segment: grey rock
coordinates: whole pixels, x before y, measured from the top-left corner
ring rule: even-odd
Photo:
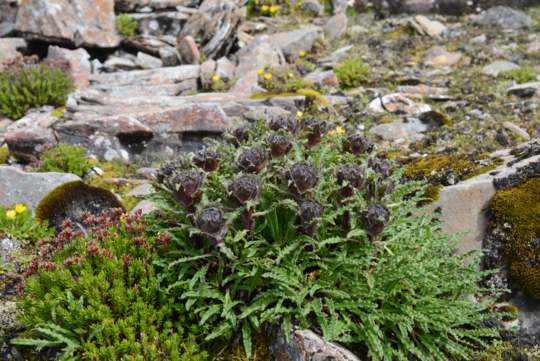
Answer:
[[[78,175],[52,172],[42,173],[27,173],[13,167],[5,166],[0,166],[0,205],[7,205],[25,203],[33,212],[41,199],[56,187],[65,183],[80,180]]]
[[[377,113],[381,113],[388,112],[396,114],[404,114],[409,115],[418,114],[432,110],[430,106],[426,104],[413,102],[412,100],[398,93],[392,93],[382,97],[378,97],[371,101],[368,105],[368,109]]]
[[[319,14],[318,13],[322,10],[324,10],[324,6],[320,4],[317,0],[309,0],[307,1],[303,1],[301,7],[300,5],[300,9],[303,11],[307,11],[311,12]]]
[[[424,138],[426,136],[422,133],[427,131],[428,127],[416,117],[407,117],[406,119],[402,119],[389,123],[380,124],[369,129],[369,132],[379,136],[386,140],[408,139],[416,141]]]
[[[216,63],[216,67],[215,74],[219,76],[225,81],[232,80],[234,77],[236,71],[236,67],[232,63],[230,60],[225,57],[221,57],[223,58],[218,59]]]
[[[482,73],[489,75],[497,76],[499,73],[504,72],[520,69],[520,66],[514,63],[506,61],[497,61],[486,66],[482,69]]]
[[[533,299],[523,291],[518,291],[516,295],[508,302],[509,305],[514,306],[518,309],[518,323],[520,328],[518,332],[521,336],[529,336],[538,337],[540,334],[540,300]]]
[[[25,39],[21,38],[0,38],[0,72],[3,72],[3,67],[2,63],[3,63],[14,58],[18,55],[27,51],[28,44]]]
[[[56,139],[51,127],[59,119],[50,116],[50,110],[41,112],[37,111],[29,114],[7,126],[7,132],[4,138],[9,147],[10,152],[16,156],[27,161],[30,160],[34,152],[39,152],[44,144],[51,145],[55,143]]]
[[[208,59],[201,64],[201,71],[200,69],[202,83],[205,84],[212,74],[214,74],[216,67],[216,61],[212,59]],[[233,75],[234,77],[234,72]]]
[[[148,175],[146,176],[152,177],[156,174],[157,168],[149,167],[142,167],[138,169],[137,169],[136,173],[139,174]]]
[[[300,56],[299,52],[303,51],[307,52],[311,51],[312,47],[318,36],[317,30],[313,28],[309,28],[307,29],[300,29],[289,32],[276,33],[271,35],[272,40],[281,50],[286,59],[291,62],[299,58]]]
[[[361,25],[354,25],[349,29],[354,33],[361,34],[365,34],[369,33],[369,29]]]
[[[310,73],[303,78],[306,80],[316,83],[321,87],[328,88],[337,87],[339,84],[337,77],[333,70],[324,71],[318,70],[317,71]]]
[[[416,15],[416,16],[409,18],[409,24],[421,34],[424,35],[439,39],[441,39],[441,34],[448,28],[443,24],[436,20],[431,20],[426,17],[422,15]]]
[[[121,37],[116,30],[116,26],[113,0],[20,0],[15,29],[22,32],[26,39],[56,42],[82,47],[93,47],[110,48],[117,47],[121,41]]]
[[[267,35],[258,35],[244,48],[237,53],[239,61],[235,76],[240,78],[247,74],[248,72],[261,69],[267,66],[280,66],[285,64],[285,58],[280,48],[275,45]]]
[[[187,37],[182,38],[178,46],[179,51],[183,64],[199,65],[199,50],[197,45],[194,39],[190,36],[185,36]]]
[[[283,108],[275,106],[269,106],[265,107],[254,107],[250,110],[244,113],[244,118],[249,122],[254,123],[261,119],[268,119],[279,116],[286,116],[291,115],[291,112],[283,109]]]
[[[347,45],[349,46],[342,47],[333,52],[328,56],[317,60],[321,63],[336,63],[343,58],[346,57],[349,52],[353,47],[353,45]]]
[[[517,169],[522,167],[532,162],[540,161],[540,155],[530,158],[508,167],[508,163],[514,160],[514,157],[509,155],[509,149],[492,153],[492,157],[498,156],[505,160],[505,164],[500,166],[493,171],[477,176],[441,190],[439,200],[426,207],[432,212],[439,207],[441,212],[437,217],[447,222],[442,225],[443,231],[450,234],[472,231],[458,241],[458,249],[454,252],[460,254],[475,250],[481,250],[488,223],[487,213],[489,209],[489,202],[495,192],[494,180],[507,177],[515,173]],[[471,257],[467,259],[468,264],[475,257]]]
[[[162,67],[163,63],[161,59],[152,56],[144,53],[142,52],[138,52],[137,55],[137,61],[138,65],[144,69],[153,69]]]
[[[512,87],[507,89],[507,93],[511,95],[515,95],[519,97],[525,98],[529,98],[533,96],[540,88],[540,82],[529,82],[531,83],[526,83],[518,85]]]
[[[250,93],[250,94],[267,91],[259,86],[258,83],[259,74],[256,70],[252,70],[240,78],[236,83],[232,85],[228,92],[233,93]]]
[[[143,200],[137,204],[133,209],[131,212],[135,212],[139,210],[142,210],[142,214],[145,214],[150,213],[158,209],[158,208],[154,206],[152,202],[148,200]]]
[[[142,196],[150,194],[153,186],[149,183],[146,183],[139,186],[124,195],[126,196]]]
[[[171,67],[180,65],[181,61],[181,56],[177,49],[173,47],[169,46],[165,46],[167,47],[163,47],[158,50],[158,54],[162,62],[162,66],[165,67]]]
[[[137,61],[128,58],[112,56],[103,63],[103,68],[107,70],[107,72],[115,72],[119,69],[128,71],[138,69]]]
[[[481,35],[475,37],[470,40],[471,43],[485,43],[487,40],[487,38],[485,34],[481,34]]]
[[[3,37],[8,34],[12,32],[14,29],[18,8],[18,1],[14,0],[0,0],[0,37]]]
[[[186,65],[182,66],[125,72],[94,75],[89,76],[91,84],[88,90],[94,90],[104,94],[119,96],[133,96],[150,95],[154,96],[167,95],[171,96],[178,95],[187,91],[196,91],[198,88],[198,79],[200,75],[200,66],[196,65]]]
[[[335,14],[344,13],[346,12],[348,5],[348,4],[347,0],[332,0],[331,4],[332,6],[334,16]]]
[[[281,355],[287,355],[288,359],[293,360],[332,361],[361,361],[353,353],[342,347],[331,342],[324,342],[322,338],[309,330],[302,330],[295,327],[291,328],[291,342],[287,343],[284,331],[283,326],[267,325],[266,330],[270,342],[269,346],[269,350],[275,360],[280,360],[284,357]]]
[[[527,132],[527,131],[512,123],[508,121],[506,121],[501,124],[505,127],[505,128],[518,135],[526,139],[526,140],[530,140],[531,137],[530,136]]]
[[[504,6],[496,6],[488,10],[481,12],[474,21],[481,24],[495,24],[505,28],[519,29],[524,27],[531,26],[533,22],[532,18],[526,14],[520,11]]]
[[[348,20],[346,15],[343,13],[338,13],[330,18],[325,25],[324,28],[325,31],[330,40],[334,40],[339,38],[345,34],[347,27]]]
[[[428,50],[426,54],[424,63],[427,65],[440,66],[451,66],[457,64],[461,59],[462,55],[459,53],[450,53],[442,47],[438,46],[434,46]]]
[[[165,35],[177,37],[189,17],[189,14],[178,12],[174,12],[170,12],[129,14],[131,18],[137,21],[137,32],[143,35],[147,35],[159,37]]]
[[[48,49],[47,58],[51,60],[57,60],[61,59],[67,61],[69,66],[65,73],[71,77],[73,87],[78,90],[84,90],[89,84],[89,76],[92,72],[92,67],[90,61],[90,54],[85,49],[81,48],[74,50],[65,49],[57,46],[49,45]]]
[[[156,37],[148,35],[136,35],[123,40],[123,45],[154,56],[160,56],[160,50],[165,49],[175,49],[176,43],[175,39],[170,39],[167,37]]]

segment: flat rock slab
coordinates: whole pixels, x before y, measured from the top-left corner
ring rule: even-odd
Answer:
[[[504,72],[520,69],[520,66],[514,63],[506,61],[497,61],[495,62],[485,66],[482,70],[482,74],[483,73],[487,75],[497,76],[499,73]]]
[[[487,228],[487,213],[489,209],[489,203],[496,190],[494,184],[494,180],[507,177],[515,173],[517,169],[523,167],[530,163],[540,161],[540,156],[532,157],[519,162],[509,168],[506,164],[515,158],[508,155],[508,151],[498,151],[491,156],[499,156],[505,160],[505,164],[500,166],[494,170],[451,186],[445,187],[441,190],[439,200],[428,206],[429,212],[434,212],[435,209],[440,208],[441,214],[439,218],[445,221],[442,227],[444,232],[451,234],[472,231],[458,241],[459,248],[454,252],[461,254],[473,250],[481,250],[483,246],[484,235]],[[473,257],[469,257],[468,262],[472,261]]]
[[[24,203],[33,211],[41,200],[45,196],[56,187],[65,183],[80,180],[78,175],[52,172],[42,173],[27,173],[13,167],[4,166],[0,166],[0,205],[8,205]]]
[[[272,40],[281,50],[286,59],[292,62],[300,57],[299,51],[310,52],[314,43],[318,36],[317,30],[313,28],[309,28],[307,29],[300,29],[289,32],[276,33],[271,35]]]
[[[426,135],[422,134],[428,130],[428,126],[415,117],[409,117],[406,119],[401,119],[390,123],[380,124],[369,129],[369,132],[379,136],[386,140],[395,140],[400,139],[413,140],[415,141],[423,139]]]
[[[20,0],[15,29],[16,31],[20,31],[26,39],[62,43],[78,47],[91,47],[110,48],[117,47],[121,41],[121,37],[116,30],[116,26],[113,0]]]
[[[529,98],[533,96],[540,88],[540,82],[529,82],[531,83],[526,83],[518,85],[515,86],[507,89],[507,93],[511,95],[515,95],[519,97],[525,98]]]
[[[106,94],[116,96],[141,96],[145,95],[152,96],[175,96],[187,91],[196,91],[198,88],[197,83],[200,76],[200,65],[183,65],[181,66],[124,72],[93,75],[89,77],[91,86],[87,90],[94,90]]]
[[[152,185],[149,183],[145,183],[147,184],[143,184],[130,191],[129,193],[125,194],[125,196],[142,196],[150,194],[150,193],[152,189]]]
[[[239,61],[236,72],[235,77],[241,78],[248,73],[255,70],[263,69],[268,66],[271,67],[275,67],[285,65],[285,59],[283,53],[279,47],[273,43],[271,38],[266,35],[258,35],[244,48],[239,51],[237,55]]]
[[[375,99],[370,103],[368,105],[368,109],[377,113],[381,113],[388,112],[395,114],[402,114],[407,115],[420,114],[420,113],[429,111],[432,109],[429,105],[422,103],[417,103],[399,93],[392,93]]]
[[[86,153],[108,161],[116,159],[125,160],[133,160],[145,157],[175,157],[179,155],[198,151],[206,145],[204,138],[220,139],[222,133],[233,124],[233,119],[237,119],[240,123],[254,121],[262,117],[282,115],[304,110],[304,97],[280,97],[265,99],[250,99],[250,94],[240,93],[205,93],[194,96],[112,96],[93,91],[85,91],[73,95],[73,99],[78,103],[76,110],[70,114],[69,120],[55,118],[50,116],[50,111],[34,112],[9,125],[5,138],[11,153],[19,157],[29,160],[35,151],[39,151],[43,144],[59,142],[86,147]]]
[[[482,12],[476,17],[475,22],[482,24],[495,24],[505,28],[519,29],[524,27],[531,26],[533,22],[532,18],[526,14],[520,11],[504,6],[496,6],[486,11]]]
[[[518,320],[520,328],[518,332],[522,336],[532,336],[537,337],[540,333],[540,300],[537,300],[530,297],[523,291],[518,291],[516,295],[507,303],[518,308]]]

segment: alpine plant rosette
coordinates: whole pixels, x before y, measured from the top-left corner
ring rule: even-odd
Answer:
[[[159,261],[164,270],[161,279],[177,279],[166,291],[186,300],[186,308],[200,315],[202,324],[209,322],[217,328],[207,339],[242,340],[247,356],[251,357],[251,332],[271,323],[283,324],[288,338],[290,327],[309,328],[322,334],[325,340],[360,344],[373,360],[405,360],[411,353],[422,360],[443,359],[445,353],[468,358],[470,344],[481,341],[479,336],[495,335],[494,330],[478,328],[478,321],[486,317],[484,311],[491,299],[470,303],[469,296],[481,293],[476,286],[483,274],[461,267],[468,255],[450,256],[456,237],[440,233],[440,223],[428,221],[429,214],[416,219],[411,217],[425,189],[421,182],[400,183],[402,170],[376,152],[373,141],[365,136],[330,132],[334,126],[325,120],[316,118],[279,117],[247,125],[238,125],[224,133],[225,143],[163,165],[158,171],[154,185],[156,192],[149,196],[159,209],[150,217],[152,225],[149,230],[159,235],[168,234],[167,256]]]

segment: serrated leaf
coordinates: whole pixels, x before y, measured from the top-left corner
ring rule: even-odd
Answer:
[[[242,328],[243,334],[243,342],[246,355],[248,359],[251,357],[252,346],[251,337],[251,328],[248,321],[246,320],[245,320]]]

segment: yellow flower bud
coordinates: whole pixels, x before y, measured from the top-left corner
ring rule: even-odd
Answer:
[[[306,51],[301,51],[303,50],[299,51],[300,56],[302,57],[306,55]]]
[[[15,209],[17,213],[23,213],[26,209],[27,207],[22,204],[20,204],[16,206]]]
[[[262,7],[262,11],[266,12],[267,11],[269,10],[269,6],[267,5],[263,5]]]
[[[10,210],[12,211],[7,211],[6,213],[6,217],[11,220],[15,219],[16,215],[17,214],[15,210]]]
[[[302,117],[303,116],[303,112],[301,111],[297,111],[296,115],[299,117]]]
[[[216,75],[215,75],[211,78],[216,82],[220,80],[220,77]]]
[[[271,79],[272,78],[272,74],[271,73],[267,73],[265,76],[266,79]]]
[[[274,13],[275,12],[280,8],[277,6],[273,6],[271,7],[270,8],[270,12]]]
[[[262,75],[264,73],[264,69],[260,69],[257,71],[259,75]]]

